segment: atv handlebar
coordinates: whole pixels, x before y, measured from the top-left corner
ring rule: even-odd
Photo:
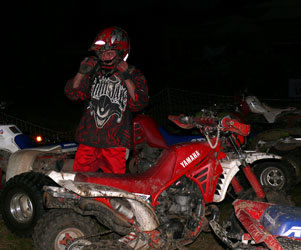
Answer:
[[[226,116],[220,121],[221,127],[222,127],[224,131],[230,131],[237,134],[244,136],[245,136],[249,135],[250,131],[250,125],[245,124],[241,123],[238,120],[234,119],[229,118],[231,117]]]
[[[209,117],[201,117],[201,118],[189,116],[186,116],[182,114],[178,116],[169,115],[168,118],[170,120],[176,124],[178,126],[185,129],[190,129],[194,127],[206,126],[213,127],[217,126],[218,123],[216,122],[215,118]]]
[[[220,121],[214,117],[196,117],[186,116],[182,114],[178,116],[168,115],[168,119],[175,123],[178,126],[185,129],[190,129],[194,127],[200,128],[200,130],[206,130],[211,129],[218,128],[222,131],[229,131],[243,136],[247,136],[250,132],[250,125],[244,124],[234,119],[232,119],[228,116],[223,117]]]

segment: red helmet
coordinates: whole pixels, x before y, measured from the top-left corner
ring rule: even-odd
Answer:
[[[110,27],[101,31],[96,37],[90,49],[91,50],[96,52],[100,52],[108,50],[117,50],[117,54],[119,55],[121,59],[126,60],[128,56],[130,48],[129,38],[128,37],[127,32],[122,29],[118,27]]]

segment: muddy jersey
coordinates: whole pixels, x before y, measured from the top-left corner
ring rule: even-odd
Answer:
[[[132,148],[132,112],[136,112],[144,108],[148,102],[148,90],[145,78],[140,70],[131,67],[131,80],[136,84],[135,95],[135,101],[130,97],[125,83],[118,72],[110,75],[103,74],[100,68],[92,77],[86,75],[78,88],[72,88],[73,83],[72,79],[67,82],[65,89],[66,96],[72,100],[86,100],[87,104],[76,132],[75,138],[78,143],[90,146],[103,148],[120,147]]]

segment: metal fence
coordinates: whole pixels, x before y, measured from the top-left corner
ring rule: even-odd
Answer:
[[[192,115],[202,110],[214,107],[215,109],[230,110],[234,111],[234,110],[239,104],[241,96],[234,96],[218,95],[196,92],[182,90],[169,88],[163,90],[155,96],[151,97],[149,106],[145,112],[155,118],[158,123],[164,126],[168,121],[167,117],[171,114],[177,115],[178,114],[182,114]],[[261,99],[260,97],[260,101],[267,104],[272,107],[276,108],[295,107],[301,109],[301,99],[266,99],[268,98]]]
[[[168,115],[173,114],[177,115],[182,113],[189,115],[194,114],[199,111],[213,106],[217,106],[229,109],[235,108],[239,100],[235,96],[217,95],[190,91],[168,88],[151,97],[149,106],[143,112],[153,117],[159,124],[165,126],[168,122]],[[40,126],[30,122],[31,121],[26,121],[5,113],[6,112],[0,112],[0,124],[14,124],[20,128],[22,132],[32,135],[42,134],[52,141],[74,141],[74,130],[70,131],[58,131]],[[260,99],[264,102],[273,107],[297,107],[301,109],[301,99]]]
[[[44,139],[45,139],[50,142],[59,142],[66,141],[64,142],[73,141],[74,139],[74,130],[72,131],[65,131],[65,132],[53,130],[53,129],[46,128],[36,124],[18,118],[14,116],[8,114],[4,112],[0,112],[0,124],[4,124],[7,125],[11,124],[15,125],[24,133],[33,136],[39,135],[43,135]]]

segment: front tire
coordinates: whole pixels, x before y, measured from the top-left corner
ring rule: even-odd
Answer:
[[[60,250],[65,249],[67,245],[71,243],[75,238],[94,235],[100,232],[99,224],[95,220],[88,216],[83,216],[74,212],[69,209],[54,209],[47,212],[38,222],[35,228],[33,236],[34,244],[35,249],[52,250]]]
[[[8,181],[2,193],[1,200],[2,201],[1,208],[2,217],[7,228],[11,231],[17,235],[21,237],[30,237],[37,222],[37,221],[45,211],[43,204],[42,193],[43,195],[43,186],[53,183],[51,179],[40,173],[28,172],[15,176]]]

